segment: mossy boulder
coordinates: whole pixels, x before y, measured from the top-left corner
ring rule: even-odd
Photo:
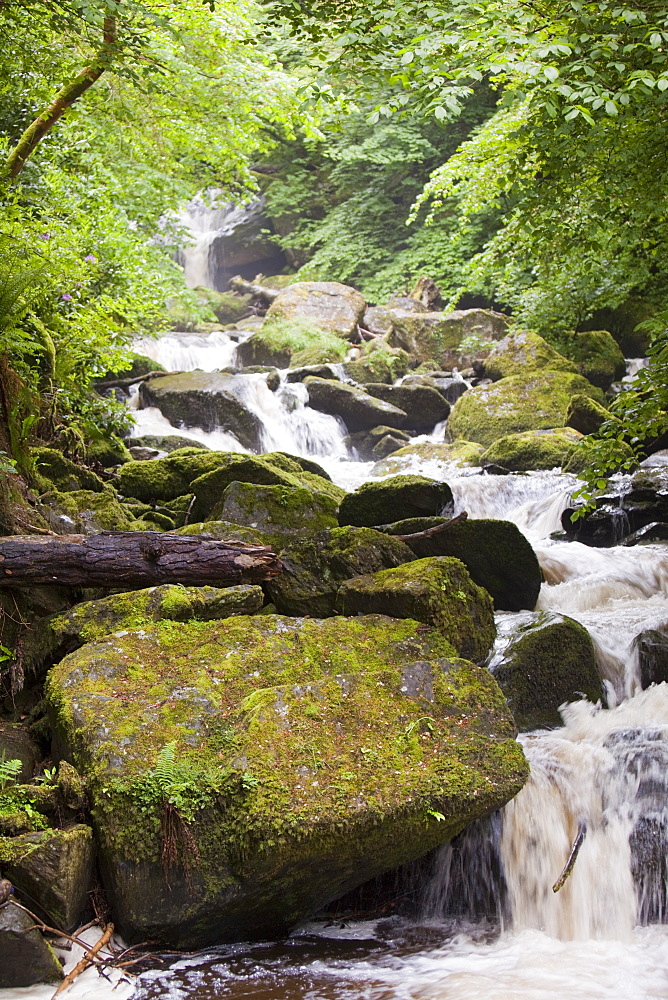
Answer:
[[[362,295],[351,287],[335,282],[297,282],[282,290],[270,306],[265,322],[270,323],[276,319],[295,320],[315,325],[323,329],[331,331],[343,338],[347,338],[354,333],[364,314],[366,307],[366,303]]]
[[[398,540],[366,527],[341,527],[290,541],[280,553],[284,571],[266,584],[267,592],[280,614],[301,615],[323,618],[333,615],[338,586],[347,579],[401,565],[415,558],[408,546]]]
[[[384,457],[406,445],[410,438],[408,432],[382,425],[380,425],[368,431],[359,431],[347,436],[345,442],[348,448],[354,451],[360,461],[372,461]]]
[[[119,465],[131,460],[131,454],[123,441],[116,435],[110,434],[105,438],[101,438],[91,441],[87,447],[87,460],[107,468]]]
[[[192,448],[196,443],[192,439],[179,435],[168,435],[164,436],[152,435],[142,435],[144,436],[130,438],[127,444],[131,447],[137,446],[151,449],[155,449],[169,453],[182,449],[186,447]],[[197,449],[205,451],[210,450],[207,446],[197,442],[196,445]]]
[[[578,372],[577,366],[571,361],[552,347],[549,343],[536,333],[524,330],[512,330],[504,339],[495,344],[485,360],[485,374],[494,381],[507,377],[526,374],[541,369],[574,373]]]
[[[336,601],[336,610],[345,615],[388,613],[395,618],[412,618],[440,629],[460,655],[479,663],[487,657],[496,635],[491,597],[483,588],[475,585],[461,560],[445,557],[428,557],[394,568],[350,579],[340,586]]]
[[[509,611],[533,610],[539,597],[542,580],[541,570],[533,548],[514,523],[498,519],[470,519],[453,525],[431,536],[411,539],[406,543],[417,557],[440,556],[455,557],[463,562],[474,582],[485,589],[491,595],[496,610]],[[390,525],[386,530],[393,535],[417,533],[447,522],[440,518],[419,518]]]
[[[250,307],[253,297],[249,294],[239,294],[232,292],[222,292],[202,286],[196,286],[195,291],[201,302],[209,307],[220,324],[225,325],[232,324],[252,313]]]
[[[305,533],[309,535],[338,525],[337,517],[338,503],[331,496],[304,488],[279,485],[263,486],[247,483],[233,482],[225,490],[222,501],[212,512],[212,520],[226,520],[256,528],[268,539],[269,543],[280,549],[293,536]]]
[[[341,418],[349,432],[368,430],[379,425],[402,428],[407,418],[405,411],[370,395],[364,389],[341,382],[309,376],[303,381],[308,390],[310,406],[315,409]]]
[[[50,944],[45,940],[32,917],[10,899],[0,910],[0,954],[2,958],[0,965],[0,989],[13,989],[27,987],[43,983],[56,983],[63,979],[63,971],[57,956]]]
[[[580,375],[541,370],[527,376],[511,376],[491,384],[479,385],[465,393],[453,407],[447,427],[451,440],[463,439],[478,442],[487,446],[504,435],[533,430],[551,429],[565,426],[566,415],[572,396],[581,393],[603,404],[603,393]]]
[[[102,479],[89,469],[68,459],[56,449],[44,447],[33,448],[32,454],[35,464],[35,470],[31,477],[32,484],[41,494],[55,489],[61,492],[67,492],[79,490],[88,490],[94,492],[101,492],[105,485]]]
[[[508,699],[508,703],[519,728],[523,730],[560,725],[559,707],[565,703],[578,700],[584,695],[594,703],[603,698],[602,683],[598,672],[592,639],[586,629],[573,619],[559,614],[543,611],[514,617],[498,616],[498,639],[488,666]]]
[[[175,531],[174,534],[205,535],[224,541],[241,541],[253,544],[262,545],[266,544],[266,539],[260,532],[253,528],[239,525],[225,521],[209,521],[189,524]]]
[[[363,356],[353,361],[345,362],[343,366],[343,372],[346,377],[361,385],[369,383],[382,383],[391,384],[405,375],[409,369],[411,359],[409,353],[397,348],[388,348],[385,344],[376,346],[375,340],[367,348]]]
[[[149,379],[140,385],[140,398],[143,406],[156,406],[173,425],[196,426],[208,431],[223,430],[233,435],[242,446],[254,450],[259,450],[262,436],[262,424],[248,400],[246,380],[238,376],[221,372],[192,371]]]
[[[571,398],[566,415],[566,426],[571,427],[583,434],[594,434],[602,425],[606,421],[618,420],[605,406],[583,394],[576,394]]]
[[[340,362],[345,356],[347,345],[336,333],[318,326],[292,319],[268,316],[261,330],[239,344],[236,355],[237,363],[244,366],[255,365],[273,365],[283,369],[292,364],[299,366],[321,365],[331,362]]]
[[[400,475],[378,482],[367,482],[342,499],[339,511],[339,521],[340,525],[372,526],[387,524],[402,518],[439,515],[453,503],[452,492],[448,484],[417,475]]]
[[[48,696],[60,744],[87,776],[103,880],[119,931],[130,941],[151,940],[182,947],[276,937],[368,878],[419,856],[454,835],[475,817],[497,808],[519,791],[528,772],[503,696],[490,674],[456,657],[442,632],[414,621],[396,621],[383,616],[320,620],[264,616],[230,619],[223,630],[214,623],[157,624],[150,634],[132,633],[91,644],[65,658],[49,675]]]
[[[391,310],[392,329],[387,341],[391,346],[403,349],[417,362],[436,362],[436,366],[447,365],[452,351],[456,353],[463,339],[474,338],[482,342],[499,340],[506,334],[510,320],[507,316],[493,311],[480,309],[458,310],[450,313],[434,312],[416,312],[403,310]]]
[[[626,375],[626,362],[621,349],[611,334],[604,329],[573,333],[568,341],[567,349],[568,357],[575,362],[580,373],[594,385],[604,390],[608,389],[612,382],[621,380]]]
[[[66,493],[54,491],[43,494],[39,500],[54,529],[66,533],[75,533],[92,534],[108,530],[128,531],[134,527],[135,519],[130,510],[120,503],[113,488],[108,485],[100,492],[93,492],[89,490],[74,490]]]
[[[408,474],[420,470],[441,478],[453,473],[453,465],[462,467],[479,465],[484,448],[481,444],[461,439],[453,443],[441,443],[425,442],[408,444],[392,453],[390,457],[376,463],[371,471],[371,475],[375,477],[391,475]]]
[[[425,385],[387,385],[380,383],[371,383],[366,385],[367,392],[371,395],[404,410],[407,415],[404,427],[414,432],[426,432],[432,430],[436,424],[446,420],[450,412],[450,405],[435,388]]]
[[[480,464],[484,467],[490,467],[507,472],[520,472],[534,470],[546,470],[567,465],[573,457],[582,436],[577,430],[567,427],[548,430],[526,431],[522,433],[510,434],[497,439],[484,451],[480,458]]]
[[[39,911],[39,915],[51,924],[68,931],[75,928],[86,907],[92,879],[94,849],[92,828],[83,824],[77,824],[61,830],[50,829],[0,841],[0,868],[15,887],[19,895],[26,895],[29,907]]]

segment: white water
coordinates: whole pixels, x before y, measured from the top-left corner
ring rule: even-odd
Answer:
[[[668,828],[668,687],[664,684],[641,693],[634,639],[644,629],[668,627],[668,546],[660,545],[596,549],[576,543],[551,542],[576,479],[558,471],[496,477],[447,463],[412,459],[410,470],[448,479],[458,509],[472,516],[511,519],[534,545],[545,579],[537,607],[576,617],[590,632],[608,695],[608,708],[579,702],[563,708],[564,726],[554,731],[525,734],[521,737],[532,775],[521,793],[495,818],[472,826],[456,845],[445,845],[436,856],[433,879],[425,888],[422,920],[415,923],[398,920],[337,926],[309,925],[283,945],[237,945],[180,962],[170,970],[152,972],[141,979],[136,999],[211,1000],[229,996],[245,1000],[395,1000],[572,1000],[653,1000],[668,996],[668,927],[655,922],[665,919],[665,832]],[[277,393],[270,393],[261,375],[248,378],[248,401],[263,421],[266,449],[316,455],[336,481],[352,489],[370,477],[373,464],[346,461],[342,426],[310,409],[303,385],[282,383]],[[137,413],[147,433],[179,433],[228,450],[217,432],[159,427],[158,410]],[[634,859],[629,842],[645,827],[664,868]],[[571,875],[557,894],[551,888],[564,867],[580,823],[587,831]],[[470,923],[465,914],[494,916],[499,923]],[[422,440],[443,440],[440,428]],[[185,369],[183,353],[177,367]]]
[[[214,371],[233,365],[236,353],[237,341],[233,340],[226,331],[213,331],[209,335],[187,332],[176,332],[156,338],[144,338],[137,341],[135,345],[136,352],[145,355],[160,364],[168,371],[191,371],[197,369],[204,371]]]

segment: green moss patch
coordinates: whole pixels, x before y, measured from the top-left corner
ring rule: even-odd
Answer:
[[[400,475],[378,482],[366,482],[354,492],[346,495],[341,502],[339,513],[339,523],[343,525],[372,526],[390,523],[398,519],[422,516],[439,515],[452,503],[452,493],[448,484],[417,475]]]

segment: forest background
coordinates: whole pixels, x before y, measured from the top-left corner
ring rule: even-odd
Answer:
[[[615,419],[591,443],[590,484],[624,461],[623,441],[635,447],[668,427],[668,215],[667,211],[668,7],[660,3],[532,2],[509,0],[437,3],[394,0],[254,3],[144,0],[5,0],[0,7],[0,400],[3,415],[0,472],[30,472],[30,445],[38,439],[82,458],[93,440],[124,429],[126,411],[89,390],[96,375],[123,368],[133,336],[212,318],[198,297],[187,289],[173,252],[183,237],[173,211],[198,191],[216,187],[222,199],[243,201],[263,192],[282,247],[304,277],[353,283],[375,303],[407,288],[424,272],[437,281],[449,306],[480,304],[508,310],[566,353],[572,330],[617,324],[653,360],[632,389],[614,400]]]

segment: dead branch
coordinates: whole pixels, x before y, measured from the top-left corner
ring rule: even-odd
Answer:
[[[572,872],[579,852],[586,835],[587,829],[585,820],[580,820],[577,833],[575,838],[566,864],[561,874],[552,887],[554,894],[561,889]]]
[[[409,541],[417,539],[430,537],[440,533],[458,523],[462,523],[468,519],[468,513],[464,511],[445,522],[419,532],[395,535],[392,536],[402,541]],[[383,530],[381,528],[376,530]]]

